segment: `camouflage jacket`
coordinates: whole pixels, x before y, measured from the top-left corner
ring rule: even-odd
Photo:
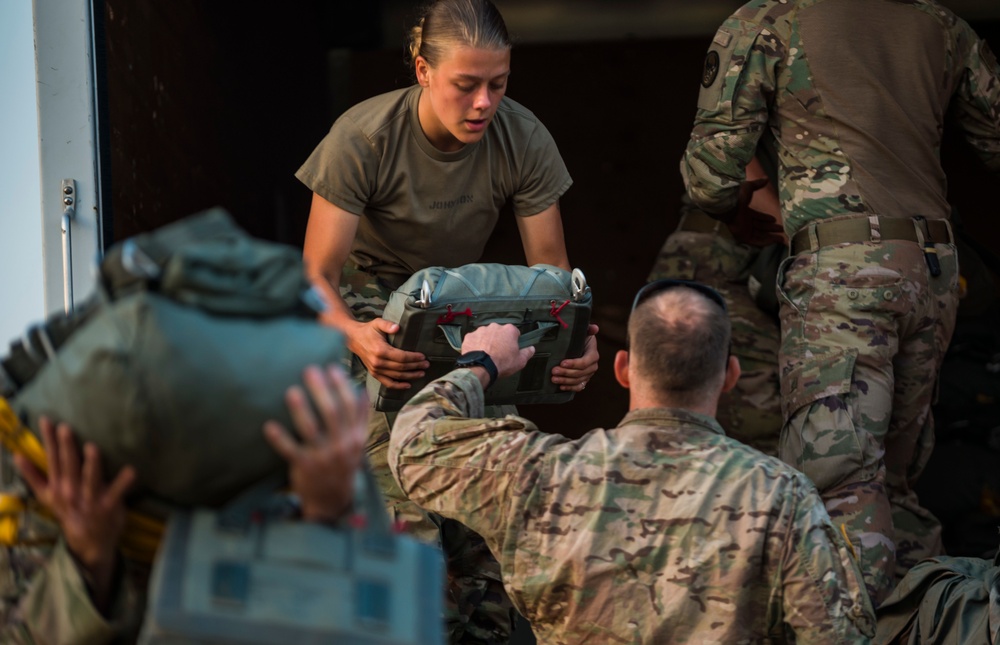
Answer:
[[[947,115],[990,168],[1000,173],[1000,71],[992,51],[965,22],[931,0],[752,0],[725,21],[716,34],[706,56],[695,124],[680,168],[692,200],[709,213],[720,214],[734,209],[745,168],[760,144],[777,154],[779,192],[786,231],[790,237],[806,223],[835,215],[876,213],[892,217],[923,215],[932,219],[947,217],[946,182],[939,152]]]
[[[461,522],[482,535],[501,564],[504,583],[516,607],[528,618],[540,643],[792,642],[819,643],[866,643],[874,631],[874,613],[852,559],[809,480],[789,467],[727,437],[712,418],[676,409],[632,410],[616,429],[596,429],[577,440],[541,432],[524,418],[483,419],[483,390],[470,371],[458,370],[426,386],[400,413],[390,443],[389,464],[405,492],[419,505]]]

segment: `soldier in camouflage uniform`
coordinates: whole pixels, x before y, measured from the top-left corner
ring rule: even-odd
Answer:
[[[847,546],[831,522],[813,485],[803,474],[728,437],[712,417],[721,391],[730,389],[739,377],[739,361],[727,354],[730,326],[723,298],[704,286],[662,280],[643,289],[628,323],[630,349],[615,356],[615,376],[630,391],[630,411],[616,429],[595,429],[576,440],[542,432],[524,417],[483,418],[483,392],[493,381],[523,368],[535,348],[517,349],[518,330],[510,325],[488,325],[465,337],[462,352],[482,351],[492,358],[493,374],[483,364],[454,371],[428,385],[401,410],[390,440],[389,463],[404,492],[419,505],[464,523],[482,535],[500,560],[505,585],[518,610],[530,621],[540,643],[551,645],[589,642],[651,644],[682,642],[866,643],[875,629],[874,612]]]
[[[779,326],[776,315],[761,308],[755,299],[755,290],[773,288],[773,283],[761,285],[752,273],[756,263],[762,259],[762,248],[736,241],[728,227],[694,207],[685,194],[682,198],[681,218],[676,231],[667,238],[648,277],[648,281],[666,278],[693,280],[713,287],[726,299],[732,326],[732,353],[740,360],[741,376],[735,387],[720,397],[716,418],[728,435],[771,456],[777,456],[779,435],[782,423],[778,370]],[[776,192],[770,183],[766,188],[754,194],[756,209],[780,219]]]
[[[835,522],[845,524],[876,603],[885,597],[902,574],[919,559],[941,551],[940,523],[920,505],[911,487],[926,463],[933,444],[931,403],[936,375],[954,326],[958,274],[939,148],[947,113],[990,168],[1000,172],[1000,70],[987,44],[950,11],[929,0],[757,0],[744,5],[717,31],[706,57],[695,124],[681,167],[694,204],[726,222],[738,217],[754,187],[744,180],[744,169],[760,144],[776,150],[784,228],[791,242],[780,285],[782,342],[780,361],[784,425],[779,455],[814,479]]]

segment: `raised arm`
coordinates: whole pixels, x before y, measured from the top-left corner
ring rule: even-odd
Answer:
[[[425,509],[461,522],[484,537],[493,549],[509,537],[505,530],[511,498],[521,486],[530,486],[521,467],[532,456],[546,453],[548,442],[566,441],[559,436],[540,434],[526,419],[510,416],[501,419],[485,418],[483,387],[489,384],[489,374],[484,368],[477,366],[468,369],[457,369],[428,385],[407,403],[400,412],[390,436],[388,463],[401,488],[411,500]],[[465,336],[462,345],[462,352],[482,350],[492,358],[500,379],[521,369],[534,353],[534,347],[518,349],[518,330],[512,325],[489,324]]]
[[[118,553],[117,545],[125,524],[124,495],[136,477],[132,467],[123,468],[108,484],[104,481],[98,450],[93,444],[86,444],[81,457],[71,430],[66,424],[55,425],[43,417],[40,426],[47,461],[45,473],[20,454],[15,456],[16,465],[41,506],[48,510],[59,526],[62,538],[26,587],[17,608],[0,628],[0,642],[20,644],[49,643],[117,643],[135,639],[145,603],[141,600],[144,590],[137,589],[134,577],[126,574],[124,561]],[[17,579],[20,567],[13,567],[11,573]]]
[[[370,406],[365,394],[354,389],[345,373],[339,366],[331,365],[324,369],[312,365],[303,372],[303,386],[291,386],[286,393],[286,402],[294,424],[295,436],[277,421],[268,421],[264,427],[265,436],[274,449],[288,462],[291,487],[300,498],[303,518],[308,521],[333,522],[350,509],[354,496],[354,476],[363,463],[367,423]]]
[[[421,353],[404,351],[392,347],[386,340],[386,335],[398,331],[398,325],[387,321],[380,317],[366,323],[357,320],[341,295],[339,289],[343,267],[347,259],[357,231],[359,216],[342,209],[314,192],[306,233],[303,256],[309,276],[331,306],[321,319],[326,324],[343,332],[347,339],[348,348],[359,357],[373,376],[386,386],[405,390],[411,386],[407,381],[421,377],[429,365]]]

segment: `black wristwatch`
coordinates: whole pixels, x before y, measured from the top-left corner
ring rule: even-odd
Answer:
[[[476,350],[462,354],[455,360],[455,368],[470,368],[474,366],[481,366],[486,369],[489,377],[489,381],[484,390],[486,390],[494,384],[498,377],[498,370],[493,360],[486,352],[480,350]]]

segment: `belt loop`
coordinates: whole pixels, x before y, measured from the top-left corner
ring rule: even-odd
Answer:
[[[944,222],[946,229],[948,233],[948,239],[944,243],[955,245],[955,237],[952,225],[949,219],[944,219],[939,221]]]
[[[807,229],[810,247],[810,252],[816,252],[820,247],[817,230],[817,224],[814,223],[809,225]]]
[[[881,231],[880,227],[879,216],[871,213],[868,217],[870,229],[870,240],[875,243],[880,243],[882,239]]]
[[[917,242],[922,248],[927,246],[928,235],[925,235],[924,229],[926,226],[924,218],[918,215],[911,220],[914,227]]]

